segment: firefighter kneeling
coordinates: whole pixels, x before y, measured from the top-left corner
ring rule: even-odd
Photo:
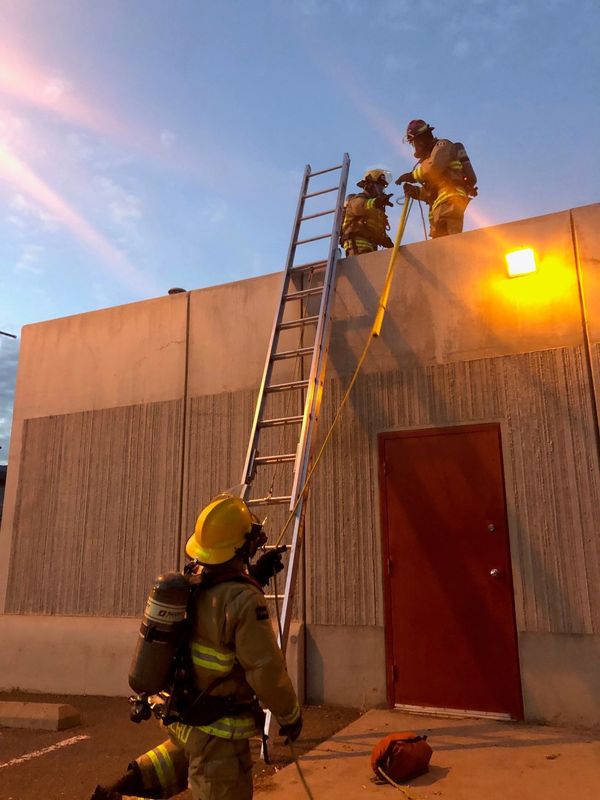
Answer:
[[[261,526],[242,499],[230,494],[221,494],[201,511],[185,552],[200,565],[189,578],[173,572],[159,578],[148,600],[129,681],[134,691],[141,693],[131,717],[136,721],[145,717],[146,699],[166,679],[171,685],[161,687],[164,702],[149,698],[167,731],[170,739],[132,762],[124,776],[108,787],[97,786],[91,800],[116,800],[129,797],[168,798],[190,787],[194,800],[247,800],[253,797],[253,785],[249,738],[261,733],[264,716],[260,705],[270,709],[280,725],[279,733],[295,742],[302,729],[302,714],[270,621],[262,587],[281,566],[280,553],[271,549],[249,568],[249,561],[266,539]]]

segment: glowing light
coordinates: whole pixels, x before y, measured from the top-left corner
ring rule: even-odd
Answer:
[[[537,268],[535,254],[531,248],[524,248],[519,250],[513,251],[506,254],[507,269],[509,277],[514,277],[535,272]]]

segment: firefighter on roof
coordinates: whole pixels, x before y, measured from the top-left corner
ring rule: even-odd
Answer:
[[[131,797],[167,798],[190,787],[194,800],[250,800],[253,794],[252,765],[248,739],[261,733],[264,717],[260,704],[270,709],[280,725],[279,733],[295,742],[302,729],[300,706],[285,667],[284,657],[276,641],[261,585],[282,567],[280,551],[268,550],[248,572],[249,561],[266,539],[261,526],[242,499],[227,493],[219,495],[201,511],[185,552],[202,567],[188,579],[190,586],[186,602],[181,601],[185,575],[172,572],[158,578],[147,604],[141,634],[131,667],[130,684],[135,691],[150,694],[155,688],[169,634],[169,623],[157,624],[151,636],[147,632],[153,620],[170,614],[177,620],[183,607],[186,617],[183,637],[171,692],[166,692],[166,710],[157,705],[170,739],[129,764],[128,772],[116,783],[96,789],[91,800],[116,800]]]
[[[357,255],[376,251],[379,246],[386,248],[394,246],[387,233],[390,227],[385,210],[385,206],[393,206],[389,199],[393,195],[384,193],[391,178],[390,172],[380,169],[374,169],[366,172],[362,179],[356,185],[364,190],[360,194],[349,194],[345,203],[344,219],[342,225],[341,242],[347,256]]]
[[[418,163],[413,170],[400,176],[396,181],[398,185],[404,183],[405,194],[419,200],[424,200],[429,206],[430,237],[433,238],[462,232],[464,213],[470,198],[477,194],[475,173],[462,143],[454,143],[446,139],[439,139],[433,136],[434,128],[421,119],[409,122],[404,140],[412,145]]]

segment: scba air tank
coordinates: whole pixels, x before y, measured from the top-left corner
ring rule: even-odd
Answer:
[[[173,661],[180,639],[181,631],[186,615],[186,610],[192,586],[184,574],[176,572],[170,572],[159,576],[156,580],[147,600],[138,638],[129,673],[129,685],[135,693],[148,695],[155,694],[166,688],[172,673]]]

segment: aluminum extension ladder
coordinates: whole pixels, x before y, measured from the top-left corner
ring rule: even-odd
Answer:
[[[306,494],[298,501],[306,480],[314,445],[314,435],[319,412],[326,367],[338,250],[350,161],[345,153],[341,165],[313,172],[308,164],[303,176],[278,306],[273,326],[241,480],[241,496],[259,517],[264,516],[255,507],[266,507],[271,530],[277,532],[271,516],[277,517],[275,506],[285,510],[285,521],[294,512],[284,543],[290,544],[283,594],[267,595],[267,599],[281,599],[279,643],[285,653],[293,608],[297,575],[303,539]],[[321,240],[329,240],[328,257],[295,266],[294,262],[298,247]],[[328,232],[300,237],[303,224],[333,215],[333,226]],[[314,180],[318,175],[339,172],[339,181],[334,187],[320,188]],[[315,210],[316,199],[336,192],[335,206],[324,210]],[[280,470],[277,479],[268,475],[270,469]],[[308,200],[313,204],[306,208]]]

